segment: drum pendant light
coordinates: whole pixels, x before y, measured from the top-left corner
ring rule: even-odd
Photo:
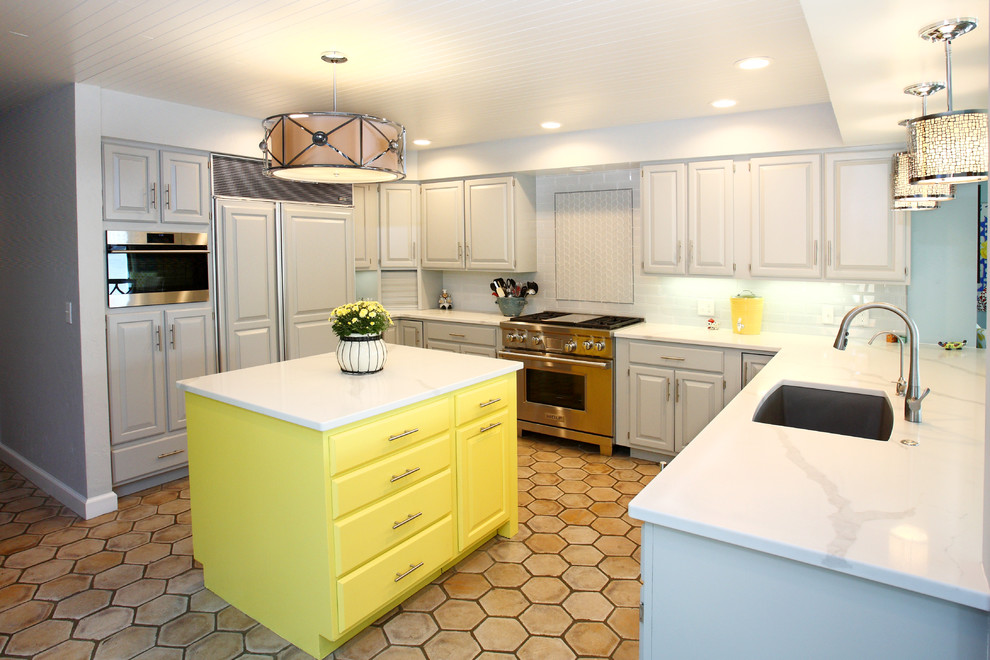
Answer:
[[[954,198],[954,188],[952,184],[941,183],[912,185],[909,180],[911,169],[911,153],[906,151],[892,155],[892,210],[930,210],[938,207],[938,203],[924,204],[908,204],[909,201],[914,203],[946,201]],[[922,98],[922,116],[927,115],[927,97],[946,88],[942,82],[924,82],[912,85],[904,89],[904,93]],[[900,121],[900,125],[906,125],[910,120]]]
[[[295,113],[274,115],[263,121],[265,136],[260,147],[264,154],[263,173],[268,176],[295,181],[323,183],[368,183],[394,181],[405,178],[405,130],[402,125],[382,118],[360,114],[336,112],[336,65],[347,62],[347,57],[336,51],[322,53],[321,59],[333,65],[333,111]]]
[[[934,43],[941,42],[945,43],[947,112],[918,117],[908,122],[909,151],[911,155],[912,169],[909,179],[911,184],[928,183],[962,183],[986,180],[988,176],[987,167],[987,112],[983,110],[953,110],[951,76],[951,41],[977,27],[976,18],[958,18],[943,21],[921,28],[919,36]]]

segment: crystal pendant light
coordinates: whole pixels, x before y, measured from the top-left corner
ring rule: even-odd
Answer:
[[[909,180],[911,168],[911,153],[906,151],[892,155],[892,210],[930,210],[938,207],[937,203],[933,204],[906,204],[906,202],[935,202],[953,199],[954,191],[952,184],[942,183],[912,185]],[[904,93],[922,98],[922,116],[927,115],[927,97],[946,88],[942,82],[922,82],[904,88]],[[906,125],[911,120],[904,120],[899,124]]]
[[[961,183],[987,180],[987,112],[983,110],[953,110],[951,76],[951,41],[977,27],[976,18],[958,18],[942,21],[920,29],[919,36],[934,43],[941,42],[945,43],[947,108],[946,112],[919,117],[908,121],[909,150],[912,157],[912,169],[909,179],[910,183]]]
[[[295,181],[333,183],[368,183],[393,181],[405,178],[405,130],[402,125],[382,118],[360,114],[336,112],[336,65],[347,62],[347,57],[336,51],[322,53],[321,59],[333,65],[333,111],[295,113],[274,115],[264,120],[265,137],[260,146],[264,154],[264,175]]]

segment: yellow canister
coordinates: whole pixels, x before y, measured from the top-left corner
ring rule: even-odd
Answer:
[[[763,298],[757,296],[751,291],[745,290],[730,299],[732,332],[738,334],[753,335],[761,333],[763,307]]]

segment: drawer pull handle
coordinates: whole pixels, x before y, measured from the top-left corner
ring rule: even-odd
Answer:
[[[685,361],[686,358],[682,357],[666,356],[660,356],[660,359],[676,361]]]
[[[416,472],[420,470],[420,467],[417,467],[410,469],[399,475],[395,475],[391,476],[390,483],[395,482]]]
[[[164,453],[158,455],[158,459],[160,459],[182,453],[186,450],[183,449],[178,449],[173,451]]]
[[[466,335],[465,334],[455,333],[448,333],[450,337],[466,337]]]
[[[416,570],[424,565],[424,562],[421,562],[415,565],[410,564],[410,568],[405,572],[400,574],[396,572],[396,577],[393,582],[397,582],[404,578]]]
[[[392,527],[393,530],[397,529],[402,526],[421,516],[423,512],[419,512],[414,514],[410,514],[405,520],[395,522]]]
[[[399,434],[391,436],[388,439],[389,442],[393,441],[412,434],[417,432],[420,430],[417,428],[405,431]]]
[[[484,402],[479,404],[479,407],[483,408],[498,402],[501,401],[501,398],[496,398],[492,399],[488,400],[490,401]]]
[[[482,433],[488,431],[501,425],[503,423],[499,422],[495,422],[495,423],[481,429],[480,432]]]

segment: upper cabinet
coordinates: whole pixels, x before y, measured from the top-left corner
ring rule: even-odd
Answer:
[[[824,259],[826,278],[833,279],[904,282],[908,276],[907,267],[907,213],[890,210],[892,151],[872,151],[868,152],[834,153],[825,154],[825,254]]]
[[[817,153],[775,157],[755,158],[750,161],[751,186],[752,276],[783,277],[819,278],[822,273],[820,254],[821,218],[821,157]]]
[[[644,213],[644,271],[653,273],[715,275],[733,275],[733,255],[734,218],[733,165],[731,159],[647,166],[642,169],[641,196]]]
[[[354,185],[352,189],[354,209],[353,237],[354,241],[354,265],[356,270],[373,270],[378,268],[379,185]]]
[[[423,248],[422,267],[427,269],[529,272],[536,270],[535,213],[533,179],[522,177],[496,177],[490,178],[428,183],[422,185],[422,239]]]
[[[210,224],[210,183],[208,154],[160,149],[140,145],[106,142],[103,146],[104,190],[104,220],[156,223]]]
[[[419,208],[420,186],[414,183],[392,183],[380,185],[379,201],[380,263],[381,268],[416,268],[418,259],[417,250],[417,239],[419,227]]]

